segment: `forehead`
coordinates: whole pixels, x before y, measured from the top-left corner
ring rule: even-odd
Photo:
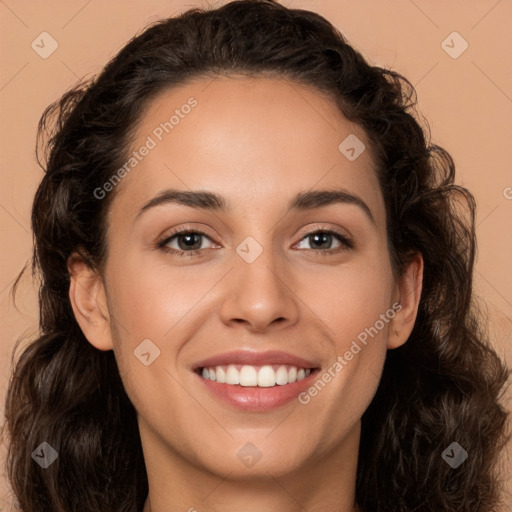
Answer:
[[[375,172],[374,158],[364,130],[344,117],[331,99],[314,88],[279,78],[216,77],[197,79],[184,85],[164,91],[151,101],[139,120],[128,154],[125,176],[117,186],[115,202],[135,216],[137,207],[166,188],[204,190],[220,193],[228,198],[232,207],[258,209],[284,203],[299,191],[340,186],[364,198],[373,208],[376,217],[383,216],[383,203]]]

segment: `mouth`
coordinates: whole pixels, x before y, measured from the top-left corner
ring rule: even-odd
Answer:
[[[235,350],[207,358],[197,362],[191,369],[198,379],[198,383],[202,390],[220,405],[227,406],[232,410],[247,412],[264,412],[297,401],[299,394],[309,387],[320,371],[319,362],[308,360],[294,354],[276,350],[264,352],[245,350]]]
[[[199,384],[209,397],[214,399],[218,404],[231,410],[246,413],[264,413],[286,405],[292,406],[295,401],[296,406],[302,404],[298,398],[306,389],[312,385],[320,371],[319,367],[309,368],[286,365],[265,365],[261,366],[243,365],[219,365],[211,367],[199,367],[194,372],[198,379]]]
[[[301,367],[293,365],[278,364],[272,365],[254,365],[231,364],[227,365],[220,365],[199,367],[194,371],[204,379],[231,386],[248,387],[269,388],[279,386],[285,386],[299,382],[310,376],[312,372],[316,372],[319,368]]]

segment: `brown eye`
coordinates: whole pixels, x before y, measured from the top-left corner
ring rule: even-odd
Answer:
[[[301,241],[302,244],[305,241],[309,242],[310,247],[306,249],[317,250],[323,253],[335,253],[353,247],[353,243],[344,235],[333,230],[318,230],[305,236]],[[338,246],[333,248],[333,243],[337,242]],[[298,247],[302,249],[306,247]]]
[[[158,247],[169,253],[182,256],[186,255],[191,256],[199,253],[204,248],[202,243],[204,238],[210,240],[210,238],[204,233],[197,231],[184,230],[174,233],[158,243]],[[177,247],[172,247],[171,244],[177,244]]]

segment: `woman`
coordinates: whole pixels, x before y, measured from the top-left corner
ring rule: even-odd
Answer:
[[[48,139],[44,178],[35,196],[32,219],[35,238],[34,269],[40,272],[41,335],[20,355],[5,401],[9,441],[8,473],[21,510],[70,511],[361,511],[491,511],[500,504],[496,459],[505,442],[506,413],[499,401],[509,371],[490,346],[471,294],[475,244],[473,196],[454,182],[454,164],[446,150],[431,144],[414,116],[415,91],[399,73],[368,64],[327,20],[312,12],[286,8],[270,0],[235,1],[211,11],[196,9],[154,25],[128,43],[96,79],[75,88],[45,112],[38,128]]]

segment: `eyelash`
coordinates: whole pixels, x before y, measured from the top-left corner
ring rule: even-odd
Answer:
[[[340,232],[332,229],[318,229],[307,234],[301,238],[301,241],[310,236],[320,233],[332,235],[343,245],[336,249],[321,249],[317,250],[313,249],[308,249],[310,250],[319,253],[323,256],[327,256],[351,249],[354,247],[353,242]],[[157,247],[166,253],[177,256],[194,256],[200,253],[204,249],[198,249],[191,251],[181,251],[165,247],[171,240],[180,235],[189,234],[193,234],[202,235],[210,239],[210,238],[206,233],[191,229],[184,229],[173,232],[157,243]]]

